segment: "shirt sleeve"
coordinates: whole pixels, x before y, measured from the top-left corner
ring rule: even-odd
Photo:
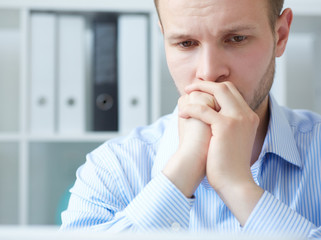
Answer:
[[[189,219],[191,207],[192,207],[195,199],[188,199],[161,173],[157,177],[152,180],[146,187],[127,207],[124,212],[127,217],[137,226],[140,226],[141,229],[145,231],[163,229],[179,228],[187,230],[189,226]]]
[[[188,199],[162,174],[160,174],[152,180],[150,182],[140,194],[122,211],[117,213],[115,218],[110,221],[93,227],[92,229],[103,231],[116,232],[121,232],[129,230],[134,232],[141,231],[146,232],[153,231],[172,231],[174,232],[182,230],[187,230],[189,226],[189,222],[190,210],[194,202],[194,199]]]
[[[132,185],[138,184],[139,180],[135,183],[129,183],[128,178],[120,166],[116,167],[116,161],[108,162],[109,165],[114,167],[109,169],[103,165],[93,156],[88,156],[86,164],[77,170],[77,180],[74,187],[71,190],[72,193],[67,210],[62,213],[62,223],[61,230],[85,229],[89,229],[97,231],[106,231],[114,233],[121,232],[128,230],[133,231],[139,231],[172,230],[187,229],[189,225],[189,221],[190,211],[195,200],[186,198],[161,172],[146,184],[137,195],[132,190]]]
[[[296,212],[288,206],[276,198],[266,190],[256,206],[252,212],[243,229],[243,233],[247,234],[256,235],[264,234],[265,235],[269,235],[273,234],[280,235],[286,235],[290,234],[296,237],[302,237],[310,239],[320,239],[321,235],[321,227],[317,227],[312,223]]]

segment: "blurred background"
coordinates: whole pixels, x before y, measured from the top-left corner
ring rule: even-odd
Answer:
[[[0,175],[0,225],[28,225],[56,226],[60,224],[60,213],[66,208],[69,197],[69,190],[74,183],[76,169],[84,163],[86,154],[108,139],[126,134],[135,126],[150,124],[162,115],[172,112],[176,104],[178,95],[167,68],[162,41],[152,0],[0,0]],[[305,108],[321,113],[321,2],[317,0],[286,0],[286,5],[293,9],[295,16],[288,47],[284,56],[277,61],[276,77],[272,92],[280,104],[293,108]]]

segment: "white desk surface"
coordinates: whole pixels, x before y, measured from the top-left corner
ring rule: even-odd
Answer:
[[[176,233],[162,233],[158,232],[152,233],[130,233],[130,232],[118,234],[112,234],[104,232],[76,231],[64,232],[58,231],[58,227],[43,227],[39,226],[29,227],[5,226],[0,226],[0,240],[300,240],[299,238],[291,237],[290,236],[284,237],[280,237],[272,236],[274,237],[254,236],[233,235],[227,234],[226,235],[211,233],[190,233],[186,232]]]

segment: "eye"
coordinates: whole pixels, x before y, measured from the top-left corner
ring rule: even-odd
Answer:
[[[244,36],[236,36],[232,38],[232,41],[237,42],[241,42],[245,40],[247,38]]]
[[[236,43],[240,43],[246,40],[247,38],[246,36],[236,35],[238,36],[233,36],[229,38],[226,40],[224,41],[227,42]]]
[[[183,48],[189,48],[197,45],[198,44],[194,41],[190,40],[186,41],[185,41],[178,43],[179,46]]]

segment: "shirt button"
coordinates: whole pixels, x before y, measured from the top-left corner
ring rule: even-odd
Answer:
[[[175,222],[173,224],[172,222],[171,228],[173,232],[177,232],[181,230],[181,227],[179,223]]]

